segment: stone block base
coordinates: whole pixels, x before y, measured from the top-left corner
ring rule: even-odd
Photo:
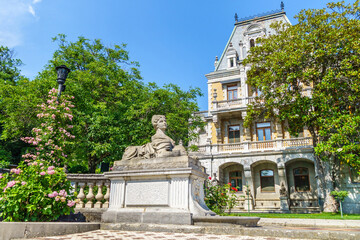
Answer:
[[[192,214],[188,212],[160,211],[147,210],[131,209],[128,208],[123,210],[109,210],[102,215],[102,221],[106,223],[144,223],[165,224],[188,225],[192,225]]]

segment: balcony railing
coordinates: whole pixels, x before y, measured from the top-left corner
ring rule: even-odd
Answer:
[[[244,98],[241,98],[228,100],[214,101],[212,111],[216,111],[229,110],[237,108],[246,107],[246,105],[250,104],[250,103],[254,102],[256,97],[248,97]],[[302,96],[311,97],[312,93],[312,88],[304,88],[301,92]],[[263,100],[258,100],[261,101]]]
[[[229,109],[237,108],[242,107],[246,107],[246,105],[254,101],[255,98],[253,97],[250,97],[246,98],[242,98],[227,100],[217,101],[213,102],[213,111]]]
[[[306,138],[300,138],[284,139],[280,139],[265,141],[243,142],[236,143],[204,145],[196,146],[198,147],[197,153],[216,153],[239,152],[252,152],[272,150],[283,150],[291,148],[308,147],[313,147],[313,141],[311,137]]]

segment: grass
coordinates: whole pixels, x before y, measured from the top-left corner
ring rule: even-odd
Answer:
[[[223,215],[230,216],[248,216],[266,218],[291,218],[312,219],[323,219],[352,220],[360,220],[360,214],[344,214],[342,219],[340,213],[318,213],[300,214],[296,214],[288,213],[290,214],[284,213],[232,213],[230,214],[225,214]]]

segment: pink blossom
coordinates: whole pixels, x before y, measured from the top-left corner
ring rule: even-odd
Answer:
[[[63,197],[66,197],[67,195],[67,193],[65,189],[61,190],[60,189],[59,195]]]
[[[59,201],[60,200],[60,196],[56,196],[55,199],[55,201]]]
[[[56,167],[54,166],[50,166],[49,165],[48,170],[52,170]]]
[[[2,173],[0,173],[0,179],[3,178]]]
[[[23,180],[21,184],[24,185],[27,183],[24,181]]]
[[[46,172],[50,175],[51,175],[55,173],[55,171],[53,170],[51,170]]]
[[[54,114],[53,113],[51,117],[54,119],[56,118],[56,115]]]
[[[8,181],[6,188],[8,188],[12,187],[17,183],[14,181],[10,181],[9,183]]]
[[[40,175],[44,176],[46,173],[45,172],[41,172]]]
[[[11,169],[10,173],[11,171],[11,173],[20,174],[21,170],[22,169],[13,169],[15,168]]]
[[[67,204],[67,206],[72,207],[75,205],[75,201],[71,201],[69,200]]]
[[[58,194],[55,190],[53,193],[48,194],[48,197],[52,198],[58,196]]]

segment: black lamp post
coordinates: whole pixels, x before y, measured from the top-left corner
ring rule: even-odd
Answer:
[[[62,65],[57,67],[56,66],[57,76],[57,82],[59,85],[58,89],[57,102],[59,102],[59,99],[61,95],[61,92],[65,91],[65,85],[64,85],[68,74],[70,71],[71,70],[64,65]]]

